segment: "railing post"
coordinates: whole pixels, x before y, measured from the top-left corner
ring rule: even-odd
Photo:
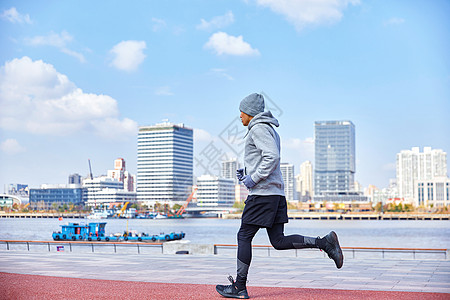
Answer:
[[[270,247],[267,247],[268,251],[268,255],[270,258]]]
[[[414,249],[413,251],[413,259],[415,259],[415,253],[416,253]]]
[[[138,254],[140,254],[140,252],[139,243],[137,243]]]
[[[352,249],[353,257],[354,260],[355,258],[355,249]]]
[[[382,258],[384,259],[385,258],[384,253],[384,249],[382,249]]]
[[[10,243],[6,242],[7,248],[7,250],[11,250],[9,248],[9,244]]]
[[[91,243],[92,248],[92,252],[94,252],[94,245],[95,244]]]
[[[69,243],[70,252],[72,252],[72,246],[70,242]]]
[[[50,243],[46,243],[48,244],[48,248],[49,252],[51,251],[50,248]]]
[[[27,247],[28,251],[30,251],[29,246],[29,242],[27,240]]]
[[[114,253],[116,253],[116,244],[114,244]]]

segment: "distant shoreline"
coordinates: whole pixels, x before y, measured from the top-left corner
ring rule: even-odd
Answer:
[[[375,213],[371,212],[349,213],[326,213],[308,212],[288,211],[288,215],[289,219],[298,220],[450,220],[450,214],[419,213]],[[0,219],[7,218],[28,218],[32,219],[37,218],[54,218],[73,219],[86,218],[90,213],[0,213]],[[240,219],[242,214],[238,213],[236,214],[223,214],[221,219]]]

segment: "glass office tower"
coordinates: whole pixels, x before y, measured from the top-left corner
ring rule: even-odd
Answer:
[[[181,124],[176,125],[168,122],[164,122],[153,126],[145,126],[139,127],[137,157],[137,193],[138,201],[148,205],[153,205],[157,202],[162,204],[166,203],[171,204],[184,202],[188,197],[193,184],[193,130]]]
[[[355,129],[354,124],[350,121],[316,121],[315,126],[315,194],[319,196],[344,195],[354,191],[355,157]]]

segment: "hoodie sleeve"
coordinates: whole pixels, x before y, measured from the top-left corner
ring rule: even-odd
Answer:
[[[276,168],[279,162],[280,158],[279,150],[276,143],[274,136],[270,133],[271,128],[267,125],[254,126],[253,131],[252,138],[255,144],[256,148],[261,151],[262,159],[260,163],[257,167],[255,173],[251,174],[252,180],[256,183],[267,178]]]

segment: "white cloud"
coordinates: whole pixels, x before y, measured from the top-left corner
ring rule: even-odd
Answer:
[[[225,14],[226,15],[213,17],[210,21],[207,21],[203,19],[201,19],[201,23],[195,27],[200,30],[208,30],[206,31],[223,28],[233,23],[234,21],[234,17],[233,12],[229,11]]]
[[[405,20],[401,18],[396,18],[394,17],[384,22],[384,25],[386,26],[393,25],[397,25],[402,24],[406,21]]]
[[[170,96],[174,95],[169,86],[160,86],[162,87],[158,87],[155,91],[155,94],[161,96]]]
[[[296,166],[307,160],[314,161],[314,140],[311,136],[303,140],[298,138],[292,138],[282,139],[281,152],[282,150],[282,161],[292,163]]]
[[[0,149],[5,153],[10,155],[24,152],[27,150],[22,146],[19,143],[16,139],[7,139],[0,144]]]
[[[131,119],[125,118],[122,120],[115,118],[104,118],[106,119],[101,119],[90,121],[96,130],[96,134],[104,138],[112,140],[122,140],[126,139],[126,137],[137,134],[138,128],[137,123]]]
[[[24,15],[20,14],[15,7],[13,7],[9,9],[4,11],[1,16],[4,19],[12,23],[26,23],[31,24],[32,22],[30,17],[28,14]]]
[[[0,112],[0,128],[7,130],[22,131],[37,134],[60,135],[68,135],[84,129],[109,139],[110,134],[105,132],[105,126],[111,124],[111,131],[120,136],[127,136],[134,135],[137,131],[137,125],[134,121],[127,119],[121,121],[117,118],[119,114],[116,100],[106,95],[99,95],[84,92],[73,83],[64,75],[57,72],[53,65],[45,63],[41,60],[33,61],[27,56],[4,63],[0,70],[0,103],[2,108]]]
[[[155,18],[152,18],[152,20],[153,24],[152,29],[154,32],[158,32],[159,31],[166,27],[166,22],[164,20]]]
[[[206,130],[194,128],[194,134],[193,139],[194,137],[194,142],[209,142],[215,140],[216,138],[214,137],[208,132]]]
[[[146,49],[146,45],[145,41],[138,41],[130,40],[128,41],[123,41],[114,46],[110,51],[114,56],[113,60],[111,65],[120,70],[127,71],[133,71],[137,69],[139,65],[143,62],[146,56],[142,51]]]
[[[257,4],[261,6],[268,7],[273,11],[284,16],[288,22],[292,23],[298,31],[309,25],[333,24],[341,20],[343,14],[342,12],[349,4],[356,5],[361,2],[358,0],[319,0],[321,1],[313,0],[256,0]]]
[[[235,79],[230,75],[228,74],[226,69],[214,68],[210,70],[212,71],[212,72],[217,75],[221,77],[223,77],[231,81]]]
[[[260,54],[258,50],[251,47],[251,45],[244,41],[242,36],[235,37],[224,32],[217,32],[212,35],[209,40],[204,46],[204,47],[208,49],[212,49],[217,55],[228,55],[245,56],[258,55]]]
[[[81,53],[76,52],[67,48],[67,44],[71,43],[73,41],[73,37],[66,31],[62,31],[61,34],[53,33],[53,32],[45,36],[37,36],[30,38],[25,39],[26,43],[33,46],[52,46],[58,48],[62,52],[76,58],[83,63],[86,61],[84,57]]]
[[[303,140],[302,140],[298,138],[289,138],[285,140],[283,140],[283,148],[300,150],[307,149],[314,147],[314,139],[310,137]]]
[[[67,43],[70,43],[73,39],[73,37],[67,32],[62,30],[61,34],[54,33],[52,32],[46,36],[36,36],[32,38],[26,39],[26,40],[30,45],[37,46],[45,46],[47,45],[56,47],[61,48],[66,47]]]

